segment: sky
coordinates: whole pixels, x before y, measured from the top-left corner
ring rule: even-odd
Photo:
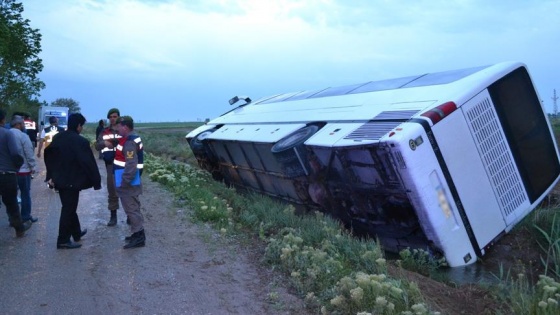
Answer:
[[[254,100],[275,94],[339,86],[493,64],[505,61],[518,61],[526,64],[547,112],[554,112],[553,89],[560,96],[560,0],[235,0],[23,0],[23,17],[30,20],[30,25],[42,34],[42,51],[40,55],[44,68],[39,77],[46,85],[38,100],[50,103],[58,98],[71,98],[78,102],[88,121],[95,122],[106,117],[107,111],[113,107],[119,108],[122,115],[130,115],[138,122],[200,121],[214,118],[231,109],[228,100],[234,96],[247,96]],[[557,102],[560,111],[560,98]]]

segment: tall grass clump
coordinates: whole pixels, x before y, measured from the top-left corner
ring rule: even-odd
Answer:
[[[540,234],[540,238],[538,239],[538,243],[544,254],[541,257],[541,262],[545,269],[545,275],[551,275],[556,277],[560,277],[560,219],[558,218],[557,209],[547,209],[545,210],[541,210],[538,217],[538,222],[535,222],[534,227]]]
[[[560,298],[560,283],[550,277],[541,274],[537,283],[533,285],[530,280],[525,274],[521,273],[515,277],[502,270],[499,276],[500,282],[498,285],[498,298],[504,301],[504,305],[508,306],[511,314],[542,315],[553,315],[560,314],[560,308],[559,304]]]
[[[518,228],[525,228],[532,233],[542,251],[541,259],[541,263],[544,268],[544,274],[539,275],[537,283],[524,273],[520,273],[515,276],[511,275],[510,272],[500,269],[498,289],[498,296],[510,309],[512,314],[532,314],[545,315],[560,314],[560,308],[558,304],[560,301],[560,284],[556,280],[560,275],[560,221],[557,216],[558,207],[549,207],[545,208],[538,208],[530,214],[528,218],[522,222]]]

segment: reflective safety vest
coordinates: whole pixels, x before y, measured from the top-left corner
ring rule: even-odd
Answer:
[[[50,143],[51,143],[54,136],[59,132],[59,128],[57,126],[53,125],[44,129],[42,133],[42,138],[44,141],[44,148],[47,148]]]
[[[117,183],[117,187],[119,187],[118,183],[120,178],[117,178],[120,173],[121,178],[124,170],[126,163],[126,159],[133,157],[135,153],[137,156],[137,169],[138,185],[139,183],[139,177],[142,173],[143,167],[143,145],[140,137],[136,134],[132,134],[125,138],[120,137],[119,142],[116,148],[115,155],[114,164],[113,168],[115,175],[115,179]],[[133,141],[136,145],[136,152],[124,152],[125,143],[129,141]]]
[[[112,129],[109,126],[102,131],[102,139],[105,141],[109,141],[113,142],[116,138],[116,140],[120,140],[122,138],[118,133],[117,131]],[[105,147],[101,150],[101,152],[103,156],[104,161],[109,164],[112,164],[115,158],[116,145],[112,149]]]
[[[26,119],[28,120],[24,120],[25,130],[28,135],[30,139],[33,143],[37,141],[37,123],[30,119]]]
[[[29,130],[32,129],[30,130],[35,130],[37,129],[36,124],[37,123],[32,120],[28,119],[29,120],[24,120],[25,129]]]

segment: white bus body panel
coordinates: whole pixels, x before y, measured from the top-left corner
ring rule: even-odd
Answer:
[[[446,181],[433,150],[428,137],[419,123],[404,123],[402,129],[386,140],[394,152],[401,155],[403,163],[398,168],[408,191],[422,227],[428,238],[432,240],[436,245],[446,253],[446,257],[450,266],[458,266],[476,261],[476,256],[462,222]],[[414,150],[410,146],[410,140],[415,141]],[[416,146],[419,141],[423,142]]]
[[[433,127],[433,131],[459,195],[468,218],[481,249],[488,244],[502,231],[506,228],[506,221],[496,198],[494,188],[486,171],[479,152],[468,126],[463,113],[464,106]],[[445,137],[452,131],[456,136],[452,137]],[[509,150],[505,150],[504,154],[508,154]],[[470,107],[471,101],[465,107]],[[509,161],[514,160],[508,156]]]
[[[255,124],[247,125],[243,124],[237,125],[230,125],[222,127],[208,137],[208,139],[219,140],[241,141],[264,142],[275,142],[287,136],[297,130],[305,126],[305,124],[298,124],[269,125],[261,124]]]

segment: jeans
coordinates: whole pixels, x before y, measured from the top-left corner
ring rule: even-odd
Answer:
[[[20,191],[21,205],[21,218],[23,222],[27,221],[31,219],[31,197],[30,193],[31,183],[31,174],[25,175],[18,175],[17,178],[18,187]]]
[[[2,197],[2,201],[6,207],[6,212],[9,219],[10,225],[18,229],[22,229],[22,222],[17,199],[17,177],[15,173],[5,174],[7,173],[0,173],[0,193]]]

